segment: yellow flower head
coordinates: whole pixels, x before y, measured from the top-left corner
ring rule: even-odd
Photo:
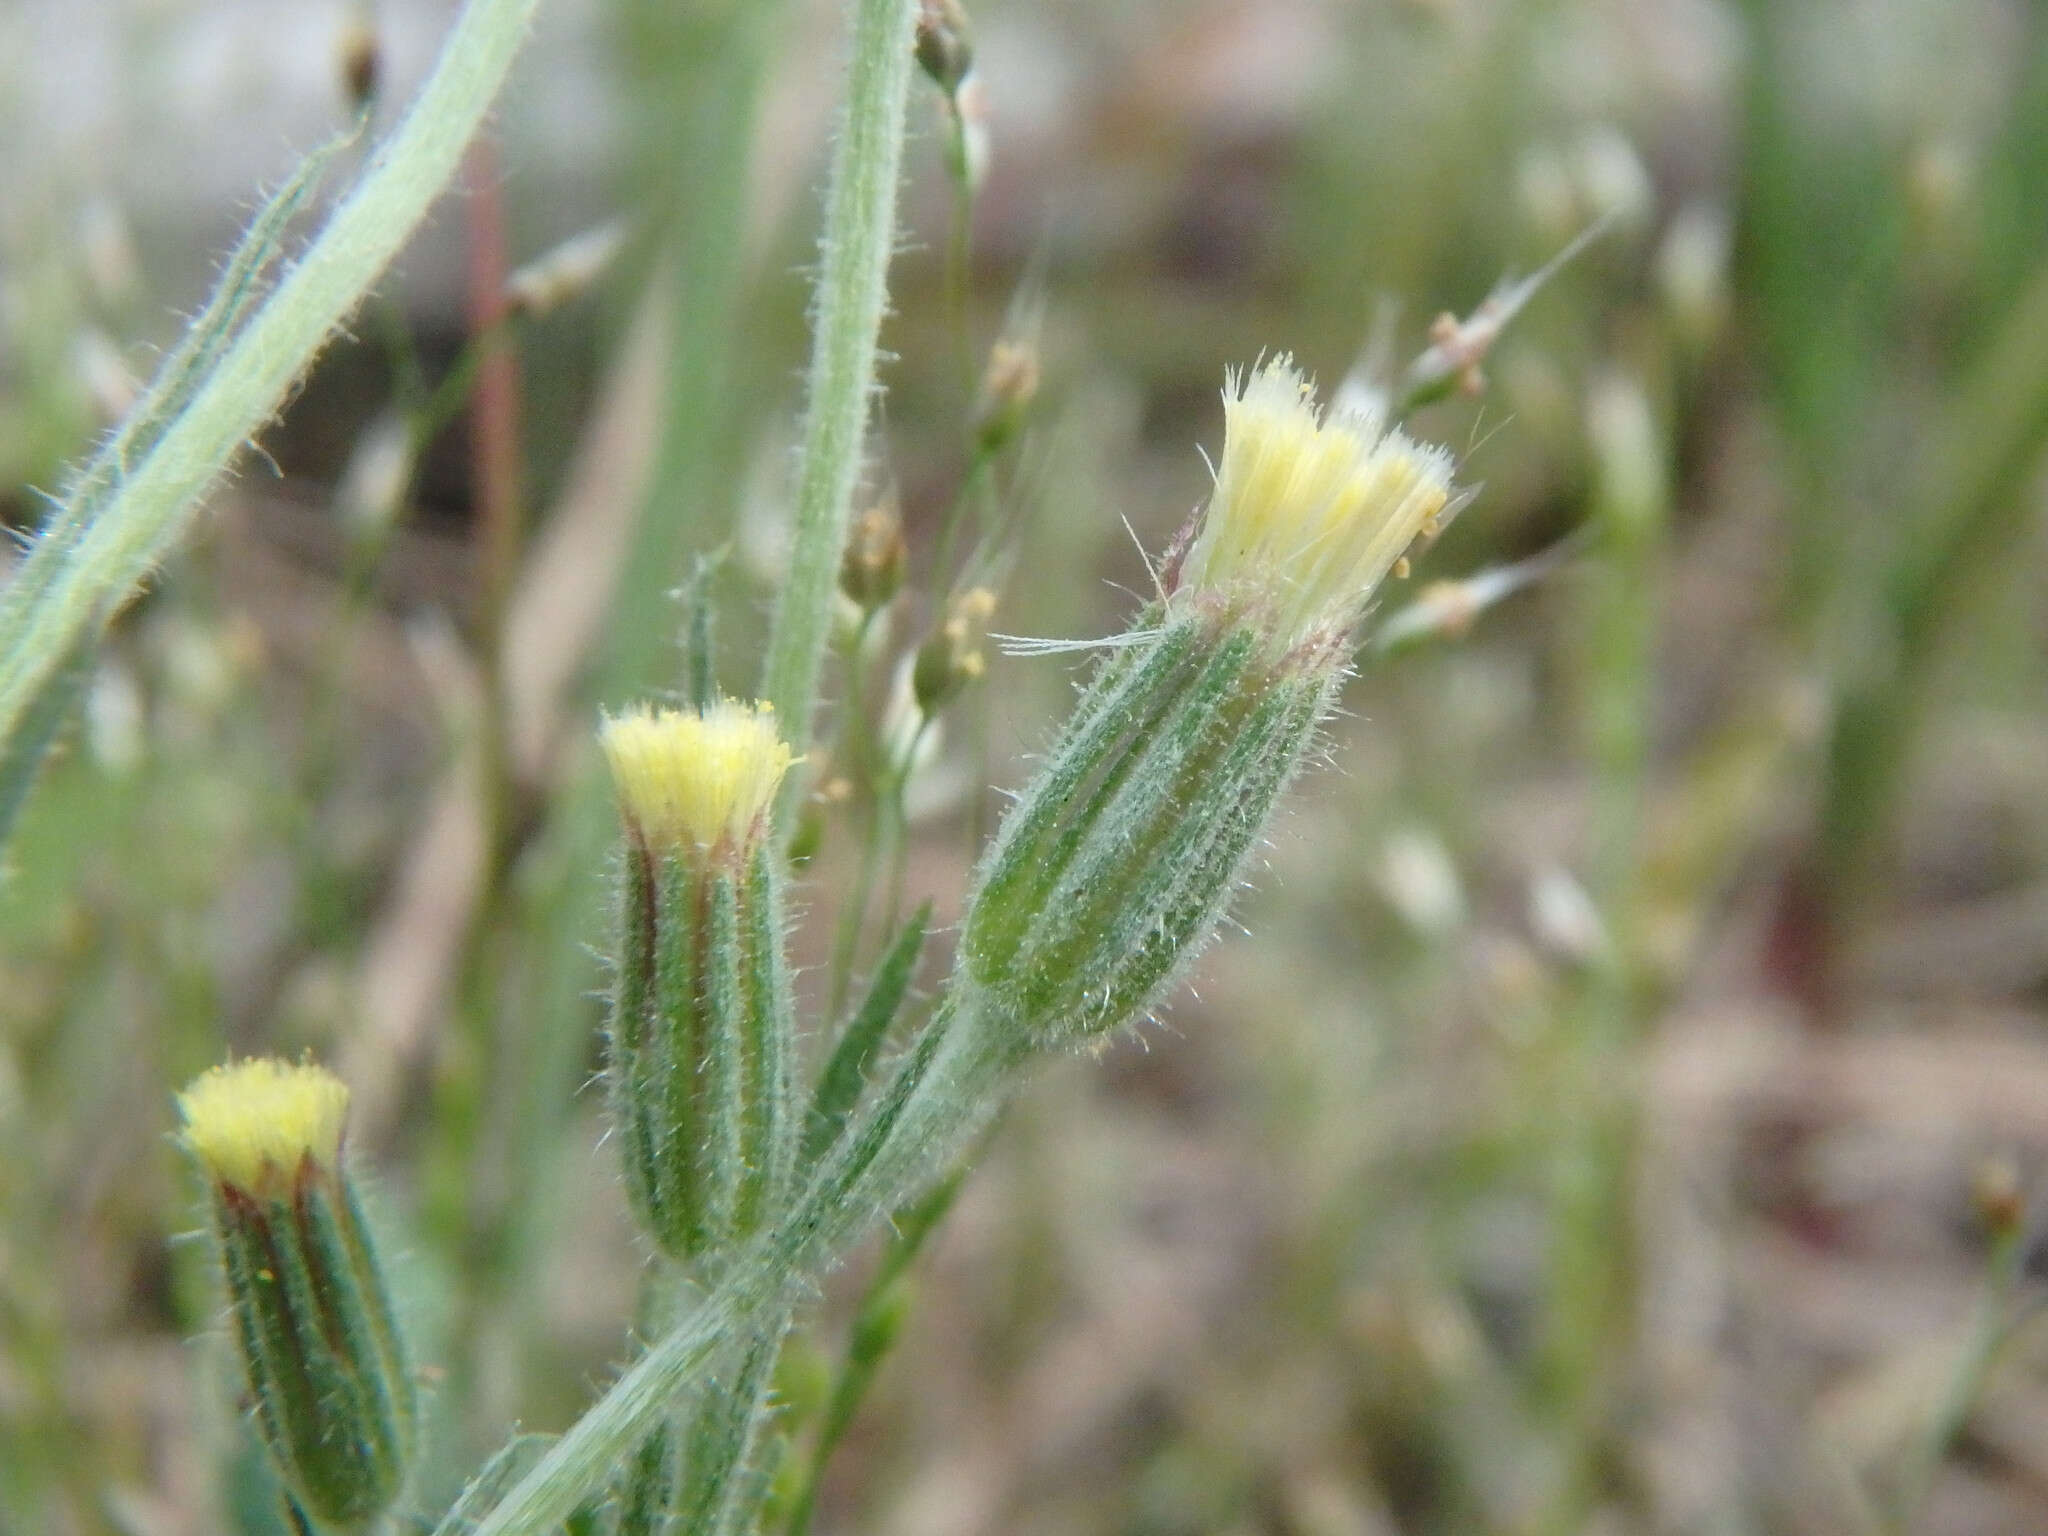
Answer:
[[[641,707],[604,721],[599,734],[626,817],[650,848],[672,850],[746,844],[759,828],[794,757],[777,731],[770,707],[723,701],[699,712]]]
[[[339,1077],[311,1063],[293,1064],[272,1058],[258,1058],[211,1068],[194,1081],[177,1099],[184,1126],[182,1140],[214,1180],[259,1195],[276,1195],[288,1189],[307,1155],[325,1169],[337,1164],[349,1092]]]
[[[1372,415],[1339,411],[1323,419],[1311,384],[1284,354],[1245,374],[1232,373],[1225,388],[1225,442],[1211,498],[1181,570],[1180,591],[1252,591],[1267,603],[1290,642],[1347,625],[1418,534],[1433,532],[1448,503],[1453,462],[1442,449],[1417,444]]]

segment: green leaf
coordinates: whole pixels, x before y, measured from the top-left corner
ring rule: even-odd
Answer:
[[[14,732],[0,741],[0,847],[4,847],[14,822],[61,727],[68,720],[92,676],[98,647],[82,641],[43,679],[30,700]]]
[[[81,662],[116,614],[179,544],[202,498],[263,424],[396,253],[447,182],[522,43],[537,0],[468,0],[413,110],[367,160],[361,178],[308,249],[271,288],[263,279],[279,252],[281,234],[316,182],[323,156],[315,155],[260,214],[226,269],[211,302],[112,441],[79,474],[0,594],[0,731],[13,796],[41,753],[22,751],[20,743],[51,736],[50,709],[76,699],[51,680]]]
[[[684,612],[682,642],[685,704],[702,712],[718,702],[719,694],[716,678],[713,583],[723,570],[730,553],[730,543],[694,559],[690,573],[675,595]]]
[[[434,1529],[433,1536],[469,1536],[482,1516],[489,1512],[502,1496],[533,1468],[558,1437],[547,1434],[525,1434],[516,1437],[498,1451],[466,1487]]]
[[[843,1030],[819,1080],[804,1131],[800,1160],[806,1165],[813,1163],[837,1140],[865,1088],[885,1038],[907,994],[928,930],[932,904],[927,900],[904,924],[877,968],[861,1006]]]

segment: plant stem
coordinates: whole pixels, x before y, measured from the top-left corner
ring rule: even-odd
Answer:
[[[479,362],[471,404],[470,445],[478,521],[475,644],[482,682],[480,776],[485,814],[486,880],[495,885],[499,865],[506,856],[514,790],[504,674],[504,624],[519,570],[523,538],[521,392],[518,356],[512,347],[486,344],[478,347]],[[474,187],[467,211],[469,318],[472,338],[490,336],[503,325],[506,308],[504,294],[509,265],[502,177],[495,148],[486,136],[472,145],[468,163]]]
[[[790,1310],[782,1309],[757,1330],[732,1361],[728,1378],[708,1384],[693,1409],[686,1452],[687,1468],[678,1508],[679,1530],[709,1536],[731,1536],[754,1529],[754,1498],[765,1491],[765,1480],[756,1477],[761,1438],[774,1419],[773,1374],[790,1321]]]
[[[1983,1291],[1970,1332],[1919,1439],[1909,1453],[1901,1474],[1893,1527],[1898,1536],[1907,1536],[1914,1528],[1934,1479],[1980,1396],[1999,1349],[2009,1336],[2014,1298],[2024,1277],[2029,1248],[2027,1223],[2018,1220],[1995,1235],[1992,1246]]]
[[[353,191],[335,211],[314,243],[252,316],[139,462],[122,466],[114,493],[84,527],[74,526],[61,514],[46,526],[10,586],[19,599],[0,604],[0,745],[11,741],[53,675],[101,634],[117,610],[177,545],[198,501],[274,411],[290,387],[388,264],[454,172],[460,156],[505,78],[538,0],[471,0],[449,34],[438,63],[409,114],[371,158]]]
[[[791,565],[776,608],[761,693],[778,710],[784,735],[798,752],[809,744],[822,655],[828,638],[834,587],[861,459],[892,245],[917,0],[855,0],[848,98],[830,173]]]
[[[941,594],[951,591],[955,585],[963,587],[969,583],[965,568],[956,580],[952,570],[953,558],[959,531],[971,503],[977,503],[983,492],[982,480],[993,472],[993,456],[984,444],[976,442],[970,451],[970,458],[959,488],[947,512],[931,569],[930,581],[934,592]],[[974,565],[974,551],[962,565],[970,569]],[[987,520],[984,516],[982,520],[985,535]]]
[[[1912,747],[1925,718],[1943,644],[1976,613],[1984,586],[2006,574],[2036,505],[2025,489],[2048,447],[2048,263],[2037,270],[1960,386],[1927,455],[1916,506],[1909,505],[1908,536],[1883,577],[1876,642],[1866,645],[1839,701],[1831,731],[1821,805],[1822,875],[1830,909],[1831,947],[1838,952],[1856,928],[1856,918],[1883,890],[1883,865],[1903,802],[1899,792]]]
[[[843,651],[845,702],[837,717],[836,737],[828,759],[847,771],[864,806],[862,847],[854,891],[842,902],[829,971],[828,1017],[836,1019],[842,1014],[858,952],[876,860],[875,843],[878,833],[879,780],[889,771],[877,750],[869,716],[868,674],[870,670],[869,643],[880,608],[866,611]]]
[[[973,402],[977,381],[968,311],[969,278],[975,193],[970,174],[964,119],[957,99],[947,103],[945,158],[953,192],[944,273],[946,317],[956,351],[963,400]]]
[[[647,116],[644,175],[660,187],[663,256],[660,286],[666,290],[667,372],[659,446],[619,577],[595,680],[598,696],[615,701],[675,686],[677,606],[671,593],[691,554],[714,546],[729,533],[732,496],[748,435],[738,405],[735,362],[750,295],[746,227],[754,206],[752,174],[764,81],[775,45],[787,32],[780,0],[679,6],[668,0],[636,0],[619,8],[639,22],[626,36],[633,65],[652,71],[639,88]],[[593,819],[608,830],[609,793],[600,793],[607,815]]]
[[[1616,380],[1597,392],[1588,412],[1596,466],[1595,512],[1609,556],[1588,617],[1587,748],[1595,776],[1590,867],[1594,898],[1607,924],[1609,951],[1592,960],[1569,1001],[1558,1065],[1559,1132],[1552,1175],[1552,1232],[1542,1367],[1565,1441],[1562,1481],[1537,1531],[1577,1531],[1597,1503],[1624,1345],[1634,1321],[1635,1227],[1630,1196],[1637,1114],[1629,1078],[1639,1027],[1641,858],[1664,529],[1669,509],[1666,446],[1641,389]]]
[[[785,1528],[785,1536],[807,1536],[829,1462],[861,1406],[895,1338],[894,1327],[876,1324],[889,1309],[891,1293],[955,1203],[967,1170],[964,1163],[927,1196],[893,1218],[894,1237],[861,1298],[850,1333],[850,1340],[803,1474],[803,1480]]]
[[[884,1212],[902,1206],[956,1161],[993,1112],[1029,1047],[1001,1028],[1001,1009],[984,1018],[982,1000],[956,989],[901,1064],[874,1106],[834,1147],[782,1221],[740,1255],[726,1278],[604,1394],[475,1528],[472,1536],[539,1536],[603,1483],[704,1368],[745,1331],[767,1326],[809,1286],[819,1271]]]

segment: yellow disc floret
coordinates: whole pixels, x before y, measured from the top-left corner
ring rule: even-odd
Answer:
[[[182,1139],[214,1180],[257,1194],[275,1194],[288,1187],[308,1154],[316,1164],[331,1168],[337,1163],[349,1092],[339,1077],[311,1063],[295,1064],[271,1058],[257,1058],[212,1068],[194,1081],[177,1099],[184,1126]]]
[[[649,847],[677,849],[691,844],[703,849],[744,844],[757,832],[794,757],[777,730],[771,708],[726,701],[697,712],[642,707],[605,720],[599,734],[626,817]]]
[[[1339,411],[1323,419],[1311,385],[1284,354],[1246,375],[1232,374],[1225,389],[1225,442],[1212,496],[1181,571],[1181,591],[1252,591],[1271,604],[1276,625],[1292,640],[1351,623],[1370,594],[1420,533],[1433,532],[1450,496],[1451,460],[1441,449],[1419,445],[1370,414]]]

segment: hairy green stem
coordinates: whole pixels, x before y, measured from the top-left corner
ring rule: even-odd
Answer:
[[[767,1490],[759,1468],[762,1437],[774,1421],[773,1374],[791,1318],[787,1310],[772,1315],[735,1355],[728,1378],[710,1384],[695,1405],[686,1453],[687,1463],[678,1506],[678,1531],[713,1536],[734,1536],[754,1530],[755,1502]]]
[[[848,98],[830,173],[791,564],[774,616],[761,693],[778,711],[783,733],[797,752],[808,746],[823,652],[831,623],[834,588],[861,460],[892,246],[917,0],[855,0]]]
[[[174,548],[201,497],[273,413],[286,392],[396,254],[454,171],[465,147],[503,82],[538,0],[470,0],[449,36],[438,63],[411,112],[370,159],[352,193],[335,211],[316,241],[247,321],[139,460],[116,466],[112,492],[87,521],[70,505],[52,516],[0,602],[0,749],[13,741],[55,676],[96,641],[120,606]]]
[[[807,1536],[831,1458],[853,1421],[895,1339],[901,1310],[894,1304],[902,1278],[955,1203],[968,1167],[962,1162],[947,1179],[917,1203],[893,1217],[894,1237],[858,1303],[846,1350],[785,1527],[785,1536]]]
[[[472,1536],[540,1536],[604,1483],[712,1360],[744,1333],[773,1325],[778,1313],[796,1302],[826,1264],[884,1213],[905,1203],[954,1163],[1000,1101],[1010,1076],[1029,1050],[991,1024],[971,988],[961,987],[909,1053],[870,1112],[834,1147],[777,1227],[749,1245],[706,1299],[663,1336],[553,1445],[545,1457],[476,1526]]]

